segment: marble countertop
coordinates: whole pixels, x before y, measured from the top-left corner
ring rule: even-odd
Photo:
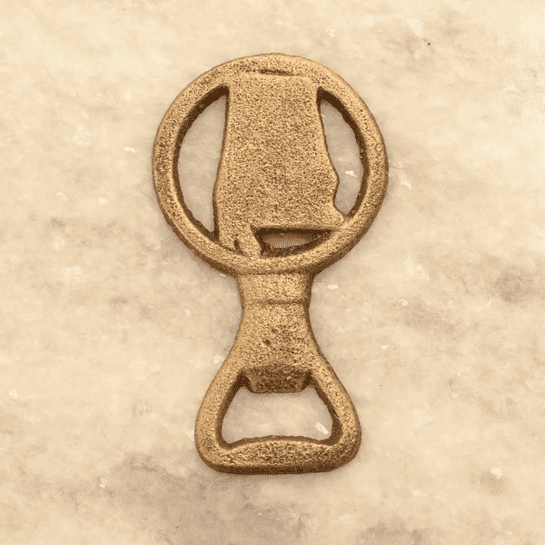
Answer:
[[[0,400],[0,542],[8,544],[146,544],[539,545],[545,542],[545,343],[545,186],[543,182],[545,131],[545,9],[541,2],[441,0],[437,1],[210,1],[77,2],[29,0],[5,5],[0,23],[2,111],[0,141],[2,174]],[[390,162],[389,192],[373,225],[359,244],[343,259],[315,278],[310,313],[316,338],[353,400],[364,430],[359,456],[339,470],[316,475],[240,477],[217,474],[199,459],[193,437],[195,417],[207,388],[232,345],[241,314],[236,282],[207,267],[186,249],[163,219],[152,185],[151,148],[162,115],[181,90],[200,74],[221,63],[244,56],[271,52],[302,56],[331,68],[354,88],[374,114],[384,137]],[[225,420],[224,435],[228,440],[273,433],[326,437],[332,423],[326,408],[311,390],[297,395],[258,396],[240,390]],[[220,101],[206,110],[190,130],[181,152],[180,171],[189,206],[205,225],[212,225],[211,193],[218,160],[225,103]],[[350,131],[334,108],[322,106],[330,154],[341,180],[337,206],[349,206],[361,171]]]

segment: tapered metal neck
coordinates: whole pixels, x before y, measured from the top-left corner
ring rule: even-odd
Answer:
[[[295,273],[291,274],[286,274],[244,275],[237,278],[243,308],[254,305],[285,304],[300,303],[307,307],[310,303],[311,287],[313,278],[310,274],[304,273]]]

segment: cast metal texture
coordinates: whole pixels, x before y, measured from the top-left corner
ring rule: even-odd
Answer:
[[[378,125],[362,100],[350,86],[330,69],[300,57],[271,54],[241,58],[222,64],[198,77],[175,99],[160,124],[153,148],[154,183],[161,210],[172,229],[195,255],[213,267],[237,279],[243,308],[240,326],[231,351],[209,387],[198,414],[195,429],[196,450],[207,465],[220,472],[246,474],[308,473],[334,470],[354,459],[361,443],[361,427],[350,397],[320,350],[312,332],[309,316],[311,286],[315,275],[345,255],[367,231],[378,212],[386,192],[388,169],[386,151]],[[333,421],[331,436],[323,441],[299,436],[268,436],[227,443],[222,436],[223,419],[232,400],[241,386],[258,394],[299,392],[312,386],[327,406]],[[228,97],[222,150],[213,196],[215,230],[209,232],[192,214],[184,202],[177,170],[180,146],[193,121],[207,106],[224,94]],[[354,131],[363,168],[361,186],[356,202],[348,214],[341,213],[333,204],[339,182],[328,153],[318,104],[323,98],[337,108]],[[265,234],[278,231],[314,234],[311,242],[282,249],[274,248],[263,240]]]

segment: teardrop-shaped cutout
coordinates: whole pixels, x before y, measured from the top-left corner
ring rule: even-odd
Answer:
[[[311,386],[299,393],[281,394],[253,394],[245,388],[239,389],[231,403],[223,422],[223,437],[228,444],[244,438],[272,436],[302,436],[319,440],[330,438],[332,426],[332,419],[326,406]]]
[[[178,169],[181,188],[185,203],[199,222],[210,231],[214,231],[214,219],[212,197],[221,151],[226,111],[226,96],[223,95],[204,109],[192,124],[183,141],[180,152],[178,163]]]
[[[320,102],[320,109],[329,155],[340,180],[335,200],[335,206],[341,211],[346,214],[351,210],[355,203],[360,190],[363,173],[363,168],[360,158],[359,149],[354,132],[344,119],[342,115],[334,106],[323,98]]]

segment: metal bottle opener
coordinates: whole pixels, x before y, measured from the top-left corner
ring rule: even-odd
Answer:
[[[194,254],[218,270],[237,278],[243,310],[241,322],[233,347],[207,391],[196,419],[195,438],[198,451],[205,464],[220,472],[247,474],[307,473],[333,470],[351,461],[357,453],[361,442],[361,427],[350,397],[320,350],[312,332],[309,317],[309,304],[314,276],[346,254],[367,231],[378,212],[386,192],[388,168],[386,151],[378,125],[362,100],[348,84],[329,69],[306,59],[278,54],[269,54],[242,58],[222,64],[198,77],[175,99],[160,124],[153,148],[153,170],[155,187],[161,210],[172,229]],[[329,409],[333,423],[331,436],[325,440],[288,436],[268,436],[227,443],[222,436],[223,419],[234,396],[241,386],[258,394],[299,392],[311,385]],[[198,114],[222,95],[227,95],[227,109],[222,152],[213,195],[215,230],[210,233],[192,214],[185,204],[179,182],[177,164],[182,140]],[[361,188],[352,210],[346,216],[335,207],[334,201],[339,181],[328,154],[318,105],[323,98],[336,107],[353,130],[359,147],[363,171]],[[311,234],[315,237],[308,243],[279,250],[263,241],[265,234],[279,231]]]

